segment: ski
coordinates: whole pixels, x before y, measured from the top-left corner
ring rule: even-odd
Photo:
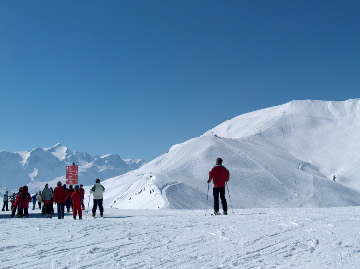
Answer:
[[[226,213],[212,213],[211,216],[222,215],[229,215]]]

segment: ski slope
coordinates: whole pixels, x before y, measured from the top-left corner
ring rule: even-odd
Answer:
[[[341,208],[253,209],[235,210],[235,214],[224,216],[215,216],[205,215],[205,210],[130,210],[106,209],[103,219],[84,218],[82,221],[73,219],[68,213],[63,220],[41,218],[38,210],[32,211],[29,219],[10,219],[8,214],[0,213],[0,231],[1,235],[0,252],[1,269],[14,268],[66,268],[70,269],[83,268],[235,268],[357,268],[360,263],[360,209],[356,207]]]
[[[339,207],[360,205],[360,141],[360,99],[353,99],[345,101],[321,101],[311,100],[293,101],[285,104],[240,115],[217,126],[202,135],[171,147],[167,153],[142,166],[142,162],[122,160],[119,155],[107,155],[100,157],[94,157],[84,153],[73,152],[59,144],[49,148],[35,150],[14,154],[0,151],[0,169],[3,181],[3,189],[21,186],[27,183],[32,193],[42,190],[44,183],[39,178],[44,178],[54,188],[58,180],[65,181],[65,163],[75,161],[80,165],[80,182],[89,187],[98,176],[107,190],[104,197],[104,203],[106,207],[125,209],[204,209],[206,205],[208,172],[215,164],[216,158],[221,157],[231,174],[228,185],[235,208],[294,207]],[[335,183],[332,179],[335,174],[337,178]]]
[[[235,208],[292,207],[339,207],[360,205],[360,154],[360,141],[360,99],[341,102],[321,101],[293,101],[286,104],[241,115],[210,130],[203,135],[173,146],[168,152],[137,170],[105,181],[104,185],[109,191],[105,196],[105,206],[123,209],[156,209],[160,208],[177,209],[196,209],[205,208],[206,204],[208,173],[215,164],[216,158],[221,157],[231,174],[228,185]],[[332,179],[334,174],[337,178],[336,183]]]

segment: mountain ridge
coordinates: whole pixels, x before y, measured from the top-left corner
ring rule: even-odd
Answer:
[[[79,152],[73,151],[58,143],[53,146],[46,148],[35,148],[31,150],[15,152],[13,153],[6,151],[0,151],[0,185],[9,189],[16,189],[21,186],[28,184],[31,191],[38,191],[38,188],[42,188],[45,182],[49,182],[55,186],[56,183],[52,182],[60,179],[65,183],[66,166],[74,164],[79,165],[79,181],[81,184],[88,185],[92,184],[95,178],[100,178],[104,180],[109,178],[123,174],[140,167],[145,164],[145,160],[134,160],[128,159],[124,160],[117,154],[108,154],[100,157],[96,157],[84,152]]]
[[[165,208],[194,209],[206,207],[208,194],[206,181],[208,172],[215,163],[216,157],[222,157],[231,174],[229,184],[233,204],[235,208],[267,207],[322,207],[360,205],[360,183],[357,176],[360,171],[360,158],[356,155],[360,148],[357,138],[360,134],[358,119],[360,115],[360,99],[353,99],[346,101],[297,100],[285,104],[240,115],[209,130],[202,135],[171,147],[169,152],[155,159],[139,169],[122,176],[107,180],[104,184],[112,190],[105,196],[105,204],[112,207],[133,209],[138,208]],[[211,208],[212,198],[210,192],[208,204]],[[332,180],[334,174],[337,178],[337,183]]]

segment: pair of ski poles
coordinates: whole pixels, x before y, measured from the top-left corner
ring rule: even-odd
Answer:
[[[85,215],[87,219],[88,208],[89,209],[90,200],[91,192],[89,193],[88,206],[86,210],[85,211]]]
[[[230,194],[227,182],[225,182],[226,184],[227,189],[229,197],[231,207],[232,211],[233,215],[234,213],[234,212],[233,208]],[[207,199],[206,207],[206,211],[205,215],[207,215],[208,200],[210,183],[208,183]]]

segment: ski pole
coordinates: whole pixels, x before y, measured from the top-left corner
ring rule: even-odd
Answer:
[[[90,201],[91,192],[89,193],[88,206],[86,212],[87,214],[88,212]]]
[[[226,184],[228,192],[230,203],[232,210],[233,215],[234,213],[233,206],[232,205],[231,198],[228,186],[227,181]]]
[[[208,200],[209,187],[210,185],[208,182],[208,186],[207,197],[206,210],[205,217],[207,214]]]

